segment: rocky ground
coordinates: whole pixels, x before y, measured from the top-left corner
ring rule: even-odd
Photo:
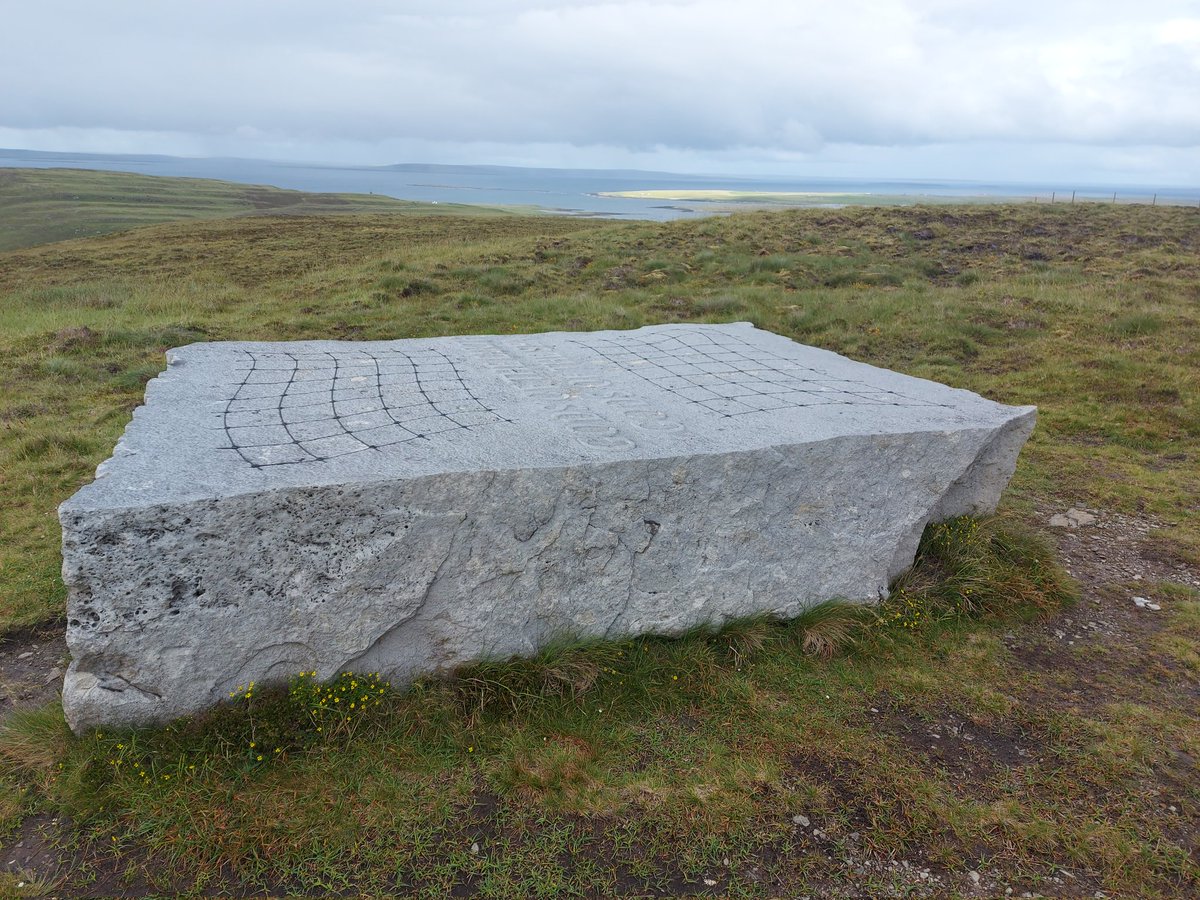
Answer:
[[[63,626],[57,623],[49,626],[22,630],[0,637],[0,719],[14,709],[38,707],[56,698],[59,694],[69,657],[63,635]]]

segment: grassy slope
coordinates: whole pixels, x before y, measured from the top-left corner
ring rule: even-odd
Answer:
[[[313,193],[203,179],[172,178],[93,170],[0,168],[0,252],[68,239],[106,234],[145,225],[185,219],[204,219],[246,215],[303,215],[378,212],[435,214],[503,214],[501,209],[453,204],[435,205],[372,195]]]
[[[550,220],[363,217],[255,219],[178,224],[0,255],[0,628],[62,616],[54,509],[107,455],[167,347],[197,339],[390,338],[433,334],[628,327],[651,322],[747,320],[807,342],[1015,403],[1038,403],[1042,416],[1005,501],[1013,512],[1081,505],[1154,516],[1166,525],[1146,540],[1160,559],[1194,565],[1200,557],[1200,215],[1184,209],[1021,206],[789,212],[663,224]],[[452,704],[431,702],[422,721],[399,720],[375,735],[258,767],[235,743],[150,757],[157,779],[199,762],[203,778],[138,788],[132,772],[115,778],[116,794],[85,760],[114,745],[76,751],[67,785],[45,787],[51,797],[99,791],[117,804],[94,818],[95,834],[131,853],[177,858],[180,871],[214,857],[235,863],[238,878],[336,886],[340,878],[379,889],[414,878],[434,895],[463,880],[496,896],[623,885],[634,891],[702,884],[702,873],[720,870],[722,890],[753,896],[759,876],[802,894],[815,873],[787,833],[790,812],[800,809],[866,836],[873,858],[900,858],[919,845],[935,867],[994,866],[1033,878],[1064,865],[1098,872],[1102,885],[1168,895],[1197,884],[1197,861],[1159,820],[1150,777],[1167,751],[1200,755],[1190,681],[1118,682],[1098,708],[1042,707],[1036,699],[1059,679],[1025,668],[1006,650],[1003,624],[983,627],[950,624],[869,656],[819,664],[776,653],[747,666],[717,663],[704,642],[660,647],[636,674],[636,694],[611,686],[582,704],[563,701],[463,719]],[[867,703],[935,724],[957,716],[1042,749],[1028,769],[985,769],[966,786],[872,723]],[[1185,591],[1166,648],[1197,670],[1200,624]],[[890,882],[887,871],[865,876],[877,891]]]
[[[54,506],[85,481],[116,440],[147,379],[162,368],[165,348],[198,339],[388,338],[436,334],[631,327],[650,322],[751,320],[763,327],[874,363],[978,391],[1000,401],[1039,404],[1042,417],[1010,496],[1024,508],[1036,497],[1153,513],[1178,523],[1161,538],[1165,551],[1197,558],[1200,531],[1191,517],[1198,492],[1200,347],[1198,215],[1187,209],[1020,207],[767,213],[669,224],[620,224],[523,218],[267,217],[160,226],[95,240],[54,245],[0,255],[0,392],[0,628],[62,614]]]

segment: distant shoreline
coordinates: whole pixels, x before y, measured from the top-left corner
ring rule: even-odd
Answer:
[[[901,194],[862,192],[809,191],[766,191],[715,189],[652,189],[604,192],[599,192],[597,196],[628,199],[668,201],[678,203],[697,203],[744,207],[754,206],[763,207],[789,206],[798,207],[842,207],[846,206],[1031,202],[1031,197],[992,195],[952,196],[936,194]]]
[[[549,215],[595,218],[662,220],[703,217],[759,209],[778,209],[1022,203],[1029,202],[1096,202],[1121,204],[1200,205],[1200,187],[1119,185],[880,178],[849,179],[802,175],[763,177],[655,172],[418,164],[391,166],[347,166],[237,159],[128,156],[105,154],[56,154],[0,149],[0,167],[49,169],[70,168],[178,178],[198,178],[244,185],[269,186],[318,194],[356,194],[428,204],[463,204]]]
[[[974,194],[811,191],[788,191],[678,188],[674,189],[645,189],[595,192],[594,196],[603,198],[699,204],[706,208],[664,205],[659,208],[708,213],[769,208],[840,208],[850,206],[884,206],[1055,203],[1059,204],[1086,203],[1188,206],[1198,205],[1197,200],[1178,194],[1163,193],[1133,194],[1116,191],[1112,193],[1095,191],[1043,191],[1031,194],[978,193]]]

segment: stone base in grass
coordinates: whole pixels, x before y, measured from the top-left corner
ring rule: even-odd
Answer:
[[[973,394],[866,365],[741,324],[659,326],[632,331],[358,342],[210,343],[175,349],[98,479],[60,507],[72,661],[63,691],[71,728],[164,721],[223,701],[238,684],[282,680],[299,672],[380,671],[395,681],[473,660],[529,653],[555,638],[675,633],[761,612],[787,617],[830,597],[873,602],[912,560],[921,531],[928,521],[993,509],[1035,421],[1033,407],[1004,407]]]

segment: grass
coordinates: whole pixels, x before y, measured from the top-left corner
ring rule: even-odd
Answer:
[[[106,234],[150,224],[189,219],[204,219],[246,215],[317,215],[374,212],[431,215],[502,215],[510,212],[506,209],[458,204],[434,204],[400,200],[380,195],[309,193],[261,185],[246,185],[207,179],[188,179],[91,170],[2,168],[0,174],[0,252],[56,241]]]
[[[1172,208],[1029,206],[794,211],[662,224],[616,223],[524,217],[490,218],[365,216],[253,218],[167,224],[103,238],[9,252],[0,261],[0,509],[0,630],[63,615],[55,505],[81,485],[109,452],[149,378],[162,369],[164,349],[195,340],[406,337],[439,334],[634,327],[651,322],[743,320],[853,357],[976,391],[999,401],[1039,404],[1040,421],[1009,494],[1014,508],[1029,510],[1036,501],[1150,513],[1174,525],[1159,536],[1162,553],[1193,561],[1200,558],[1200,534],[1191,515],[1200,485],[1200,305],[1195,210]]]
[[[711,874],[730,880],[758,865],[799,890],[806,884],[785,861],[794,811],[803,810],[832,833],[864,827],[853,816],[870,818],[873,853],[900,854],[917,829],[957,830],[940,849],[946,859],[987,846],[1033,862],[1029,850],[1003,851],[983,810],[965,810],[951,783],[938,773],[921,772],[925,792],[913,791],[914,763],[886,734],[873,734],[863,704],[900,684],[908,704],[959,702],[1005,668],[997,648],[962,639],[984,606],[962,606],[966,561],[981,571],[1026,573],[1027,589],[990,613],[1003,623],[1015,613],[1053,610],[1073,597],[1070,585],[1044,548],[1008,523],[961,520],[928,530],[913,577],[938,589],[908,593],[877,611],[829,602],[790,622],[751,620],[673,640],[653,638],[549,648],[535,659],[484,663],[398,692],[370,676],[344,675],[324,687],[300,673],[286,689],[243,688],[227,707],[160,729],[101,731],[71,740],[56,709],[14,715],[0,734],[0,760],[44,793],[44,805],[76,823],[78,844],[100,866],[144,854],[140,876],[155,890],[201,883],[206,873],[229,872],[241,884],[278,893],[294,886],[384,894],[402,888],[432,898],[469,884],[485,896],[541,896],[608,891],[618,881],[631,891],[653,891],[673,881],[700,887]],[[837,767],[859,757],[849,749],[861,742],[900,765],[895,771],[856,772],[849,783],[829,782],[824,747]],[[1028,810],[1021,817],[1074,836],[1086,823]],[[1036,715],[1003,705],[995,714],[1015,728],[1050,728]],[[928,649],[937,653],[946,676],[931,684],[920,677]],[[1125,855],[1131,878],[1145,876],[1153,864]],[[889,813],[890,795],[909,801],[904,818]],[[1014,560],[1014,542],[1034,552]]]
[[[404,337],[443,334],[633,327],[654,322],[746,320],[812,344],[1013,403],[1038,403],[1040,421],[1007,494],[1005,520],[932,529],[880,621],[832,605],[797,623],[750,622],[683,640],[550,648],[540,660],[494,663],[395,693],[346,737],[319,738],[298,726],[288,697],[264,692],[201,721],[154,731],[69,738],[56,708],[8,719],[0,745],[0,834],[32,816],[68,815],[76,826],[62,838],[78,869],[116,894],[135,883],[166,893],[253,884],[274,890],[537,896],[715,892],[733,896],[911,889],[902,859],[967,890],[967,867],[1046,894],[1065,870],[1090,873],[1087,887],[1133,894],[1186,895],[1200,879],[1188,830],[1163,812],[1156,791],[1172,790],[1185,811],[1200,802],[1194,770],[1178,760],[1200,757],[1189,676],[1200,651],[1195,595],[1176,585],[1155,678],[1114,677],[1094,704],[1052,701],[1067,675],[1030,666],[1005,641],[1024,616],[1050,615],[1070,592],[1041,545],[1014,522],[1075,505],[1152,518],[1162,525],[1144,543],[1167,567],[1200,562],[1196,499],[1200,494],[1200,213],[1182,208],[1020,205],[787,211],[658,224],[514,217],[262,216],[168,224],[0,254],[0,633],[64,616],[55,506],[86,481],[111,449],[168,347],[195,340]],[[970,769],[930,757],[930,732],[973,735]],[[792,821],[807,817],[824,837]]]

